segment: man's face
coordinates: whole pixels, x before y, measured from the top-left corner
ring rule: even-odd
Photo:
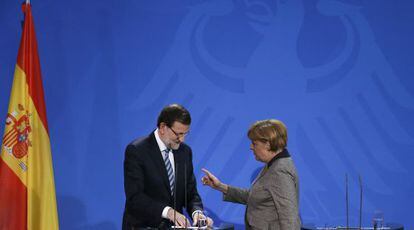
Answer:
[[[166,146],[171,149],[176,150],[179,148],[180,144],[184,142],[185,138],[189,131],[190,126],[189,125],[185,125],[179,122],[174,122],[172,126],[168,127],[165,123],[161,123],[159,128],[160,132],[160,137]]]

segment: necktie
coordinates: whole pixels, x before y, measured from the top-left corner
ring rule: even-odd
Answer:
[[[164,155],[164,161],[166,168],[169,181],[171,192],[172,195],[174,192],[174,174],[173,170],[172,165],[169,158],[169,149],[166,149],[163,151]]]

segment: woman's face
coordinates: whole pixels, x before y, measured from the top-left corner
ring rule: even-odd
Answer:
[[[256,160],[261,162],[268,163],[273,157],[274,156],[270,150],[270,146],[268,142],[264,142],[257,140],[252,140],[250,147],[250,148],[253,152]]]

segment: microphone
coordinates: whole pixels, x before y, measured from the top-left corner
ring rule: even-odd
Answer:
[[[367,228],[363,228],[362,225],[362,220],[363,200],[363,195],[362,178],[360,174],[358,175],[359,183],[360,194],[359,213],[359,226],[357,227],[349,227],[349,188],[348,175],[349,174],[345,173],[345,193],[346,197],[345,202],[346,200],[346,226],[344,227],[338,226],[340,227],[332,228],[334,229],[341,230],[339,229],[354,230],[354,229],[358,230],[369,229]],[[377,228],[376,223],[374,223],[374,228],[372,229],[376,230]]]

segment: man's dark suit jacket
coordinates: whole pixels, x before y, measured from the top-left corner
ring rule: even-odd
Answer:
[[[191,148],[182,142],[178,150],[173,150],[176,174],[176,201],[174,206],[174,199],[171,193],[166,168],[159,148],[154,133],[152,133],[147,137],[135,140],[128,145],[125,152],[124,169],[124,185],[126,201],[123,219],[123,230],[144,227],[152,227],[161,228],[172,224],[161,216],[163,209],[167,206],[174,208],[181,214],[185,205],[185,173],[186,171],[187,189],[187,213],[191,214],[196,210],[203,210],[202,202],[197,190],[195,177],[193,172],[192,155]]]

